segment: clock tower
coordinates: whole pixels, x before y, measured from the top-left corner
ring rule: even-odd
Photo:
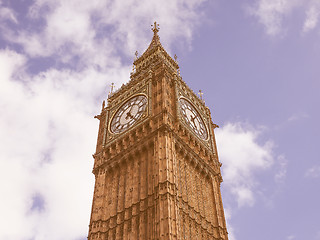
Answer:
[[[95,183],[88,239],[129,240],[180,240],[184,239],[195,240],[227,240],[228,238],[220,188],[222,180],[214,133],[216,125],[212,122],[210,111],[203,101],[188,87],[181,77],[179,68],[176,59],[172,59],[162,46],[158,34],[158,25],[154,23],[152,40],[146,51],[134,61],[134,70],[131,75],[128,83],[109,95],[106,107],[103,102],[102,112],[96,117],[100,122],[93,171],[95,178]]]

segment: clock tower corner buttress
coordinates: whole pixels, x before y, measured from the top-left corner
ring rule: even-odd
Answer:
[[[210,111],[203,102],[186,84],[181,78],[176,56],[173,60],[162,46],[158,34],[159,28],[156,21],[153,26],[153,38],[147,49],[139,58],[137,52],[134,64],[134,70],[131,74],[130,81],[108,97],[107,106],[103,103],[100,115],[96,116],[100,121],[98,137],[93,170],[95,177],[95,184],[88,239],[125,239],[129,240],[184,239],[228,239],[220,189],[221,178],[220,167],[215,144],[214,129],[217,125],[212,123]]]

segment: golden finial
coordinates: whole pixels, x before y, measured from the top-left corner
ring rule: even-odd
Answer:
[[[113,93],[113,92],[115,85],[114,83],[111,83],[111,88],[110,92]]]
[[[109,92],[108,97],[112,95],[113,91],[115,86],[114,83],[111,83],[111,86],[109,87],[111,87]]]
[[[203,94],[202,90],[199,90],[199,93],[198,93],[200,97],[201,100],[203,100],[203,96],[204,92]]]
[[[156,20],[152,26],[151,24],[152,29],[155,35],[159,30],[160,28],[159,29],[159,24],[156,23]]]

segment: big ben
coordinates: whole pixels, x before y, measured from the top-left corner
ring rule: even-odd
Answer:
[[[134,61],[134,69],[127,84],[109,95],[107,105],[103,104],[102,111],[97,117],[100,121],[93,171],[95,178],[95,185],[89,229],[88,239],[129,240],[180,240],[184,239],[195,240],[227,240],[228,237],[220,189],[222,180],[215,139],[214,130],[217,125],[212,122],[210,110],[205,104],[186,84],[182,79],[177,61],[170,56],[160,43],[158,24],[154,23],[152,40],[146,51]]]

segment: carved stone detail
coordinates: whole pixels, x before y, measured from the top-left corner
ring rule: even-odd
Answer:
[[[220,185],[222,181],[214,134],[215,125],[211,122],[211,113],[204,103],[186,84],[182,79],[176,57],[172,59],[162,46],[158,34],[159,26],[155,23],[153,27],[154,35],[149,47],[140,57],[136,56],[134,63],[134,70],[130,77],[130,81],[118,90],[110,94],[106,106],[103,104],[102,111],[97,117],[100,122],[96,152],[93,156],[94,160],[93,172],[95,176],[95,185],[88,239],[171,239],[228,239],[220,191]],[[133,126],[117,135],[109,132],[108,127],[113,115],[125,101],[137,94],[145,94],[148,98],[148,109],[142,118]],[[208,140],[203,140],[196,136],[181,119],[178,100],[180,96],[190,100],[196,107],[208,128]]]

